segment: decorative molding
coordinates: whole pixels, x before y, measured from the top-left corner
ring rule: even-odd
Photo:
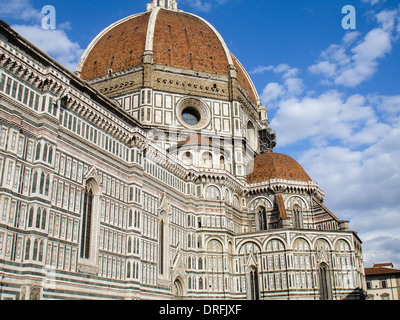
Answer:
[[[78,263],[77,268],[78,272],[86,274],[94,275],[98,275],[99,267],[95,265],[88,264],[81,261],[79,262]]]

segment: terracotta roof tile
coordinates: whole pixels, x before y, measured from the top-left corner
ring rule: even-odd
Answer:
[[[164,10],[160,10],[155,28],[153,49],[154,51],[154,63],[198,71],[228,75],[228,61],[222,45],[216,34],[202,21],[192,15],[181,12],[177,12]]]
[[[366,276],[379,275],[398,274],[400,274],[400,270],[395,269],[391,268],[383,267],[373,267],[371,268],[365,268],[365,274]]]
[[[292,181],[313,181],[306,172],[298,162],[289,156],[283,154],[275,153],[271,151],[256,157],[248,166],[247,169],[248,175],[246,180],[250,183],[254,183],[266,181],[273,179],[284,179]]]
[[[123,70],[143,64],[143,54],[145,50],[145,45],[147,33],[148,21],[150,13],[146,13],[142,15],[134,17],[112,28],[101,37],[89,53],[82,67],[80,77],[85,80],[91,79],[107,75],[109,69],[112,69],[114,72]]]
[[[210,25],[194,15],[179,11],[173,11],[161,9],[157,14],[154,31],[153,43],[153,64],[161,65],[227,76],[229,75],[229,64],[232,60],[237,70],[237,79],[241,86],[248,92],[251,99],[258,104],[258,95],[247,73],[237,60],[224,46],[223,41]],[[94,43],[82,64],[80,72],[80,77],[85,80],[93,79],[107,75],[110,69],[116,72],[143,65],[143,56],[145,52],[150,16],[151,12],[146,12],[126,19],[111,26]]]

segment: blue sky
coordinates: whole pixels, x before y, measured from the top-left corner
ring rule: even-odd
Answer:
[[[340,218],[350,220],[351,229],[356,230],[363,242],[365,265],[370,266],[375,262],[392,262],[400,269],[400,37],[400,5],[398,0],[277,0],[259,1],[237,0],[178,0],[179,9],[199,15],[209,21],[222,35],[229,48],[247,69],[268,111],[271,127],[277,131],[278,145],[275,151],[288,154],[296,158],[325,192],[326,198],[325,204]],[[84,49],[97,34],[112,23],[129,15],[144,11],[149,0],[117,1],[0,0],[0,17],[23,35],[64,65],[73,70]],[[57,28],[53,31],[41,29],[42,7],[49,4],[56,8]],[[356,30],[342,29],[342,7],[352,5],[356,10]]]

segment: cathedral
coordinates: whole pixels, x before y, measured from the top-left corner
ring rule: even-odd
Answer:
[[[0,300],[101,299],[114,300],[246,300],[326,300],[363,299],[365,282],[361,241],[356,232],[349,229],[349,222],[340,220],[324,204],[324,193],[297,161],[288,155],[275,153],[276,136],[269,124],[267,113],[247,72],[212,25],[199,16],[179,10],[176,0],[152,0],[144,12],[126,17],[101,31],[86,49],[73,73],[19,35],[5,21],[0,21]]]

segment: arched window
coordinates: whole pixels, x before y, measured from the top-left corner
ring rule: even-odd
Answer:
[[[28,238],[26,243],[25,250],[25,260],[29,260],[30,258],[30,250],[31,242],[30,238]]]
[[[128,253],[131,253],[132,251],[132,239],[130,238],[128,238]]]
[[[83,210],[82,221],[81,244],[81,250],[80,254],[81,258],[89,259],[90,253],[90,249],[91,227],[92,214],[93,202],[93,192],[91,188],[90,189],[86,188],[84,195]]]
[[[132,210],[129,210],[128,221],[128,227],[132,227],[132,217],[133,219],[132,214]]]
[[[42,160],[45,161],[47,160],[48,147],[47,142],[44,146]]]
[[[209,199],[216,200],[220,200],[221,198],[221,193],[219,189],[215,186],[211,186],[206,189],[206,198]]]
[[[134,226],[135,227],[139,228],[140,226],[140,212],[135,211]]]
[[[39,160],[40,158],[41,148],[41,144],[39,141],[36,148],[36,151],[35,160]]]
[[[322,263],[319,268],[319,273],[320,293],[320,299],[323,300],[331,300],[332,298],[331,285],[330,273],[328,267],[325,263]]]
[[[44,190],[45,176],[46,175],[42,172],[40,180],[39,191],[40,194],[43,194]]]
[[[40,228],[41,222],[41,209],[39,208],[37,208],[36,219],[36,228]]]
[[[166,226],[164,220],[161,219],[160,223],[159,224],[159,269],[160,275],[164,275],[165,273],[166,248],[167,249],[165,242],[166,234]]]
[[[252,266],[249,270],[249,276],[248,274],[249,280],[249,290],[248,294],[249,300],[259,300],[259,284],[258,273],[256,267]]]
[[[241,208],[240,201],[237,195],[234,195],[233,198],[233,207],[237,209],[240,209]]]
[[[204,289],[203,280],[203,279],[201,276],[199,279],[199,289],[202,290]]]
[[[200,235],[199,234],[197,244],[199,249],[202,248],[202,236]]]
[[[52,163],[53,153],[53,149],[50,145],[48,152],[48,156],[47,161],[50,165]]]
[[[34,211],[33,207],[31,207],[29,212],[28,219],[28,227],[32,227],[33,225],[33,219]]]
[[[221,242],[217,240],[212,240],[208,243],[207,250],[213,252],[222,253],[223,251],[223,246]]]
[[[37,261],[38,255],[38,239],[35,239],[34,243],[33,252],[33,260]]]
[[[303,228],[303,219],[302,212],[300,206],[296,205],[293,208],[293,224],[294,228],[300,229]]]
[[[44,195],[48,196],[49,192],[50,179],[50,175],[48,174],[46,177],[45,183],[44,194]]]
[[[31,191],[32,193],[36,193],[37,185],[37,171],[35,170],[32,177],[32,187]]]
[[[203,152],[202,158],[203,166],[207,168],[212,168],[213,166],[213,158],[211,153],[209,152],[205,152],[204,154]]]
[[[32,288],[30,292],[30,300],[40,300],[40,289],[38,288]]]
[[[43,241],[40,241],[39,249],[38,260],[42,262],[43,260]]]
[[[41,229],[45,230],[46,226],[46,219],[47,213],[46,215],[46,210],[43,209],[42,214],[42,218],[41,216],[42,221],[41,225]]]
[[[173,293],[175,297],[179,298],[183,297],[183,287],[182,282],[178,279],[177,278],[174,282],[173,287]]]
[[[260,230],[268,230],[268,224],[267,213],[266,208],[262,207],[258,209],[259,224]]]
[[[189,166],[193,164],[193,157],[191,152],[188,151],[184,153],[182,157],[183,157],[182,159],[185,164]]]
[[[220,158],[220,169],[224,170],[225,168],[225,158],[226,157],[222,156]]]
[[[131,278],[131,264],[129,261],[127,264],[127,278]]]

